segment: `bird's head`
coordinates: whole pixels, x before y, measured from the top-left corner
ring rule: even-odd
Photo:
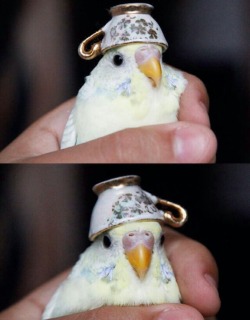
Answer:
[[[136,71],[145,76],[145,79],[151,83],[153,87],[157,87],[160,85],[162,77],[162,48],[158,45],[152,44],[136,43],[138,44],[132,43],[133,44],[128,44],[108,50],[103,57],[99,62],[105,70],[106,75],[103,75],[105,78],[114,79],[119,83],[123,78],[132,78]]]
[[[150,221],[141,221],[137,222],[133,222],[122,225],[114,228],[105,233],[101,236],[103,244],[107,249],[116,251],[116,255],[123,253],[125,257],[126,261],[128,261],[137,276],[141,280],[143,280],[149,270],[153,254],[162,245],[164,240],[164,236],[163,231],[161,226],[158,222]]]

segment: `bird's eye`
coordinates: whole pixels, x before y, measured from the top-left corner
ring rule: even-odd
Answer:
[[[160,241],[160,245],[162,246],[163,245],[165,240],[165,236],[162,234]]]
[[[123,63],[124,59],[122,55],[120,54],[115,54],[113,58],[113,62],[115,66],[121,66]]]
[[[111,244],[111,240],[108,236],[104,236],[103,239],[103,244],[105,248],[110,248]]]

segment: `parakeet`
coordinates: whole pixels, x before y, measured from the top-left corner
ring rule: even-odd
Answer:
[[[162,55],[163,49],[160,45],[152,43],[131,43],[112,48],[106,51],[97,65],[86,79],[84,84],[77,95],[76,102],[70,115],[64,131],[61,143],[61,148],[66,148],[98,138],[126,128],[137,127],[156,124],[169,123],[177,120],[180,96],[184,92],[187,82],[182,73],[174,68],[162,63]]]
[[[66,280],[60,286],[57,290],[47,306],[43,314],[42,319],[48,319],[92,309],[107,305],[117,305],[121,306],[128,305],[132,306],[137,305],[146,305],[166,303],[179,303],[181,299],[180,292],[171,266],[164,249],[164,233],[161,224],[156,221],[143,221],[131,222],[119,225],[111,229],[100,234],[88,248],[83,252]]]

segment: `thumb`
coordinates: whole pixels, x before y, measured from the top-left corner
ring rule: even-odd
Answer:
[[[65,163],[144,163],[183,163],[200,163],[213,162],[217,146],[215,136],[209,128],[201,125],[179,121],[177,123],[147,126],[138,128],[131,128],[73,147],[27,159],[23,162],[34,163],[52,163],[56,162]]]
[[[77,314],[55,318],[58,320],[87,320],[91,319],[108,320],[126,320],[130,319],[141,320],[184,320],[204,320],[201,314],[195,309],[189,306],[180,304],[164,304],[156,306],[124,307],[118,307],[114,306],[110,307],[104,307],[92,310]]]

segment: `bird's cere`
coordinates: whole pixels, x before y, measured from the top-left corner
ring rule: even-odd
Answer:
[[[170,217],[172,209],[181,208],[180,206],[161,199],[140,188],[140,176],[130,175],[107,180],[97,184],[92,188],[98,197],[92,216],[90,237],[93,242],[80,256],[67,278],[58,288],[47,305],[42,316],[42,320],[55,318],[101,307],[107,305],[131,306],[138,305],[148,305],[166,303],[181,303],[181,296],[172,267],[164,250],[165,231],[162,227],[163,222],[168,224],[168,220],[164,220],[164,209]],[[175,217],[180,223],[184,223],[183,214],[179,218]],[[161,211],[156,207],[161,205]]]
[[[135,59],[138,65],[146,64],[149,59],[154,58],[160,62],[161,58],[161,53],[160,48],[158,48],[152,45],[142,45],[136,50],[135,55]]]
[[[154,235],[149,231],[142,230],[144,231],[139,231],[129,232],[124,235],[123,240],[123,246],[125,254],[131,265],[134,269],[140,279],[144,279],[145,276],[149,268],[151,261],[152,254],[154,245]]]

